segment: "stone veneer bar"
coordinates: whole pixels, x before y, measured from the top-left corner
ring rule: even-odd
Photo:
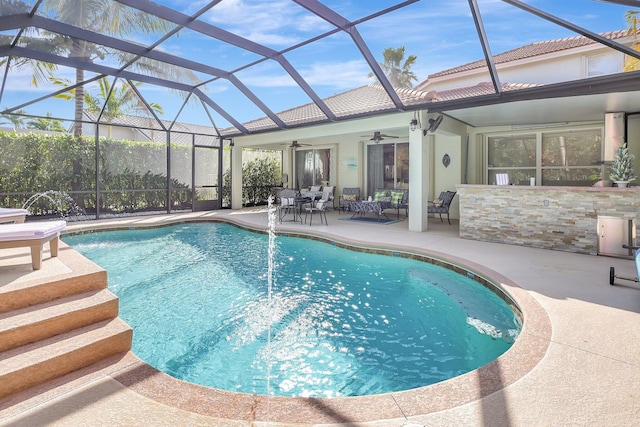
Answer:
[[[597,220],[598,216],[609,216],[636,220],[636,227],[640,221],[640,187],[617,188],[607,187],[509,186],[467,185],[457,185],[460,209],[460,238],[504,243],[587,254],[598,255],[598,241]]]

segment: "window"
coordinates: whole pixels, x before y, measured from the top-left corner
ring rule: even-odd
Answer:
[[[547,133],[542,135],[542,185],[591,185],[601,179],[601,167],[597,166],[602,159],[602,132],[588,131],[578,131],[569,133]]]
[[[367,190],[370,195],[378,188],[392,189],[401,188],[408,188],[409,180],[409,143],[390,143],[388,144],[372,144],[367,146]]]
[[[295,169],[296,189],[307,188],[313,185],[326,185],[331,181],[330,170],[330,165],[331,149],[316,149],[308,150],[298,149],[295,153]]]
[[[488,136],[487,141],[487,184],[496,184],[496,173],[507,173],[509,177],[509,182],[514,185],[530,185],[530,178],[535,178],[535,182],[548,186],[589,186],[602,179],[603,173],[602,160],[603,156],[602,129],[596,129],[530,133],[518,135],[496,136]]]
[[[488,183],[496,185],[496,174],[501,173],[508,173],[510,183],[518,185],[529,185],[531,177],[536,177],[536,166],[537,140],[535,134],[497,136],[488,138]]]
[[[623,65],[623,58],[622,54],[616,54],[606,54],[587,56],[586,59],[586,77],[592,77],[602,75],[617,73],[621,72]]]

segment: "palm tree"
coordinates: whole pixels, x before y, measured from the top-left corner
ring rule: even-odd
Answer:
[[[128,114],[143,113],[149,112],[147,106],[138,96],[136,92],[132,89],[130,85],[124,82],[119,86],[112,89],[112,85],[108,78],[104,77],[98,80],[98,93],[94,95],[87,91],[84,92],[84,104],[87,111],[97,114],[102,113],[101,119],[109,123],[121,116]],[[150,103],[149,106],[155,113],[162,115],[163,111],[162,107],[156,103]],[[75,90],[71,90],[71,95],[64,93],[57,96],[64,99],[75,98]],[[64,85],[66,84],[58,80],[54,83]],[[137,83],[136,86],[140,86],[143,83]]]
[[[99,88],[99,93],[95,96],[85,91],[84,100],[87,110],[94,113],[98,113],[104,109],[102,117],[106,122],[111,122],[115,119],[125,114],[142,112],[143,113],[147,111],[147,107],[140,99],[132,88],[127,84],[123,82],[120,86],[112,90],[112,85],[106,77],[98,80]],[[148,104],[157,114],[162,115],[164,111],[159,104],[153,103]],[[137,82],[136,87],[142,84]],[[109,92],[112,92],[110,97]]]
[[[134,35],[164,33],[173,28],[173,24],[150,14],[129,7],[113,0],[44,0],[41,6],[42,12],[53,19],[98,33],[116,37],[126,37]],[[35,35],[25,33],[20,40],[25,46],[38,50],[79,59],[86,62],[90,62],[110,56],[116,58],[122,65],[131,59],[131,55],[82,40],[47,31],[43,31]],[[32,84],[36,85],[46,79],[59,84],[63,81],[54,77],[57,65],[27,58],[15,58],[11,60],[10,66],[15,68],[32,67]],[[176,80],[196,80],[195,75],[165,64],[161,67],[155,62],[142,58],[130,65],[132,70],[144,69],[147,74],[172,78]],[[74,136],[78,137],[82,135],[82,118],[85,88],[80,85],[71,91],[75,103],[74,118],[76,125],[74,129]],[[17,13],[28,11],[28,6],[20,0],[6,0],[10,11]],[[85,80],[85,71],[81,68],[77,68],[74,83],[79,84]]]
[[[625,17],[628,24],[629,24],[628,33],[633,37],[632,48],[640,52],[640,41],[638,38],[638,16],[640,12],[630,10],[625,13]],[[640,69],[640,60],[636,58],[629,56],[625,56],[624,66],[623,71],[626,72],[632,71]]]
[[[94,113],[102,113],[101,119],[107,122],[111,122],[117,118],[127,114],[144,113],[148,112],[147,106],[138,96],[128,83],[122,82],[119,87],[112,88],[112,85],[106,76],[98,80],[98,92],[95,96],[90,92],[84,90],[84,108],[88,111]],[[56,95],[56,98],[67,100],[71,100],[76,98],[76,89],[70,89],[69,91]],[[51,78],[52,82],[57,85],[66,87],[72,84],[66,79]],[[159,115],[163,115],[163,107],[156,103],[149,103],[149,107]],[[134,85],[138,87],[143,84],[139,82]]]
[[[4,66],[9,61],[9,66],[17,69],[28,68],[32,68],[32,85],[37,87],[38,83],[47,81],[51,74],[57,67],[53,64],[41,61],[36,61],[29,58],[18,57],[0,58],[0,66]],[[43,37],[31,37],[30,35],[36,31],[31,28],[27,28],[21,38],[21,42],[25,47],[40,51],[58,54],[61,52],[60,46],[50,43],[49,38]],[[29,7],[23,0],[3,0],[2,9],[2,15],[9,15],[29,12]],[[13,39],[14,35],[0,35],[0,39],[6,39],[7,44],[11,43]]]
[[[379,64],[392,85],[393,86],[399,88],[412,88],[413,86],[412,81],[417,81],[417,77],[411,69],[417,59],[417,55],[409,55],[404,61],[405,51],[404,47],[395,48],[389,47],[383,51],[384,62]],[[369,77],[373,77],[373,73],[369,73]]]
[[[0,114],[0,125],[5,124],[11,124],[14,130],[18,128],[24,127],[25,123],[25,118],[20,115],[15,115],[18,114],[26,114],[26,111],[22,109],[15,111],[16,114]]]
[[[131,8],[113,0],[44,0],[44,6],[48,14],[58,20],[99,33],[119,37],[125,37],[141,33],[151,34],[169,31],[172,27],[170,23],[155,16]],[[98,58],[103,58],[107,56],[118,56],[118,53],[106,48],[82,40],[70,38],[66,36],[57,35],[55,40],[59,45],[68,46],[68,57],[78,58],[83,61],[91,62]],[[81,125],[84,99],[84,86],[79,86],[74,90],[75,100],[75,118],[74,136],[80,136],[83,130]],[[84,81],[84,70],[79,67],[76,71],[76,84]],[[122,63],[125,59],[120,57]]]
[[[47,131],[62,132],[66,132],[66,130],[62,124],[60,120],[52,119],[52,113],[46,113],[47,118],[34,118],[27,121],[27,125],[29,128],[42,130]]]

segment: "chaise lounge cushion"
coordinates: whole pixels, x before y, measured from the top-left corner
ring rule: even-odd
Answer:
[[[36,270],[40,269],[42,264],[42,255],[44,244],[49,241],[51,257],[57,257],[59,238],[60,233],[66,226],[66,221],[59,220],[57,221],[47,221],[28,223],[4,224],[0,224],[0,249],[24,247],[29,247],[31,251],[32,264],[32,268]]]
[[[56,221],[52,221],[32,222],[20,224],[0,224],[0,241],[27,240],[46,238],[63,230],[66,226],[66,221],[60,220]]]
[[[10,208],[0,208],[0,224],[5,223],[24,223],[26,215],[30,214],[27,209]]]

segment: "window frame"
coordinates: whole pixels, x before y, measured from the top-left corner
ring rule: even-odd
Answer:
[[[606,167],[603,161],[604,157],[605,142],[604,125],[592,125],[590,126],[568,127],[564,128],[542,127],[539,129],[524,129],[521,131],[513,131],[497,132],[484,135],[483,140],[484,163],[483,182],[486,185],[495,185],[495,173],[509,173],[509,171],[516,171],[529,170],[533,172],[530,177],[535,179],[535,186],[554,186],[543,179],[544,175],[544,171],[556,170],[560,168],[564,168],[572,170],[589,169],[600,169],[599,175],[601,180],[606,180]],[[582,165],[573,165],[568,167],[543,165],[543,140],[545,135],[574,134],[579,132],[583,133],[593,132],[594,135],[599,134],[601,143],[599,159],[598,164]],[[509,137],[523,138],[535,136],[536,158],[535,166],[490,166],[489,164],[491,139]],[[531,185],[529,180],[520,184],[521,185]],[[579,180],[571,180],[571,182],[579,183]],[[510,182],[510,184],[519,184]]]

